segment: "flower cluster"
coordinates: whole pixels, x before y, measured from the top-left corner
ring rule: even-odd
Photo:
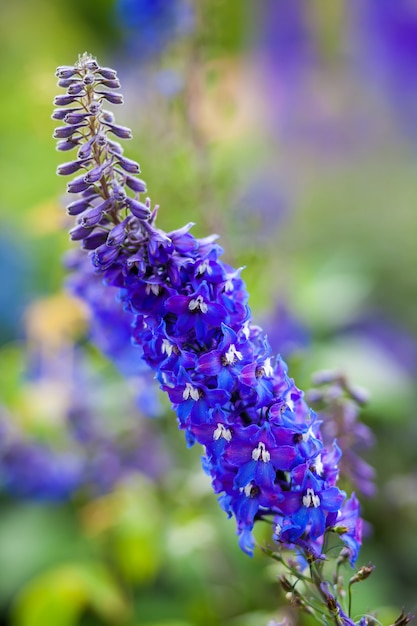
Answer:
[[[84,53],[75,65],[58,68],[59,85],[67,89],[67,93],[56,97],[53,117],[65,123],[55,130],[59,150],[77,149],[76,159],[57,168],[59,174],[79,173],[68,185],[68,192],[77,194],[77,199],[67,206],[68,213],[77,217],[77,224],[71,231],[71,239],[81,241],[96,271],[109,288],[116,287],[127,316],[133,320],[131,335],[133,342],[141,348],[138,353],[154,371],[161,387],[169,396],[189,445],[197,442],[205,447],[203,467],[210,476],[221,505],[228,514],[235,517],[241,549],[252,555],[254,547],[253,528],[256,520],[270,518],[274,526],[274,538],[282,544],[308,548],[319,555],[326,531],[337,528],[350,553],[351,563],[355,561],[360,543],[358,502],[355,498],[345,501],[345,494],[337,486],[340,451],[335,442],[324,446],[319,421],[288,374],[286,365],[280,357],[273,358],[269,344],[261,329],[252,323],[247,291],[239,271],[220,260],[222,251],[214,235],[199,240],[190,233],[192,223],[166,234],[156,226],[157,207],[152,209],[149,199],[141,200],[147,186],[137,175],[140,170],[136,162],[126,158],[120,145],[111,137],[130,138],[130,129],[115,124],[113,115],[103,108],[106,102],[119,104],[123,96],[108,90],[119,86],[115,70],[100,67],[94,58]],[[87,271],[84,278],[96,281],[96,276]],[[82,294],[88,301],[90,290],[84,289]]]

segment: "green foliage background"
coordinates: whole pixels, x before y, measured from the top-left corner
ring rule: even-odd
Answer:
[[[358,612],[380,606],[380,619],[386,624],[404,603],[411,609],[417,595],[416,396],[415,376],[364,336],[349,337],[337,331],[368,310],[379,310],[416,342],[417,323],[415,147],[403,139],[386,104],[366,94],[347,71],[338,44],[345,4],[338,0],[336,10],[312,2],[312,20],[322,47],[321,87],[331,115],[343,126],[351,113],[377,118],[377,133],[357,146],[331,151],[321,142],[311,143],[301,133],[291,140],[269,142],[261,115],[241,113],[253,87],[254,63],[249,59],[256,15],[253,6],[237,0],[202,0],[195,3],[198,15],[196,32],[169,45],[150,65],[140,66],[138,59],[123,57],[123,32],[115,23],[113,0],[18,0],[0,5],[0,56],[2,97],[0,101],[0,232],[13,243],[23,280],[14,288],[20,328],[24,329],[24,305],[60,292],[65,274],[60,259],[68,246],[65,217],[60,202],[65,183],[54,174],[61,157],[54,149],[52,103],[56,91],[55,66],[73,63],[85,49],[97,56],[103,65],[119,66],[126,103],[117,119],[133,128],[135,138],[124,150],[139,161],[153,201],[160,204],[160,226],[169,229],[194,220],[198,236],[218,231],[228,261],[244,269],[255,318],[264,315],[281,297],[311,332],[311,347],[293,356],[290,369],[300,387],[308,388],[312,372],[322,368],[345,369],[355,383],[371,390],[372,399],[364,417],[377,434],[377,444],[367,458],[377,469],[379,490],[374,500],[363,502],[365,518],[374,526],[360,558],[378,565],[374,576],[354,592]],[[198,625],[257,626],[282,617],[285,604],[273,568],[260,554],[251,561],[238,550],[233,525],[220,510],[200,467],[199,450],[186,450],[169,409],[156,428],[171,447],[176,469],[156,483],[139,474],[106,495],[89,501],[83,494],[60,506],[20,501],[4,493],[0,497],[0,623],[15,626],[64,626],[127,625],[181,626]],[[237,192],[254,173],[265,170],[289,184],[291,203],[285,221],[266,223],[268,238],[260,242],[254,235],[269,218],[255,202],[251,213],[239,214],[236,205]],[[27,405],[28,389],[24,377],[27,347],[23,330],[3,331],[0,352],[0,398],[13,415]],[[153,88],[155,72],[174,68],[183,78],[185,88],[169,99]],[[110,379],[121,395],[125,385],[97,354],[94,358],[103,373],[103,390]],[[26,420],[27,431],[52,443],[60,440],[55,428],[32,425]]]

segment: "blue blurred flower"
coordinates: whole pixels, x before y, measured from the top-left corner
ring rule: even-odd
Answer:
[[[142,60],[147,60],[160,54],[175,38],[187,35],[193,28],[194,18],[192,6],[188,0],[117,0],[116,7],[116,16],[124,32],[128,53]]]

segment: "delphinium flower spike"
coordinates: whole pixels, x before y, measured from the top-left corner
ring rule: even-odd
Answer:
[[[121,102],[123,97],[108,90],[119,87],[114,70],[100,67],[93,57],[84,53],[74,66],[58,68],[59,84],[68,90],[66,95],[57,97],[54,117],[65,123],[55,131],[59,150],[77,149],[76,159],[57,169],[60,174],[76,173],[76,177],[68,184],[68,191],[78,195],[67,211],[76,216],[76,226],[71,231],[71,238],[82,242],[81,256],[88,255],[93,266],[109,289],[116,288],[127,313],[134,318],[131,333],[134,343],[139,346],[138,355],[153,369],[161,387],[168,395],[176,412],[179,426],[184,432],[189,446],[197,442],[204,446],[203,468],[210,476],[221,505],[228,515],[235,518],[240,547],[251,556],[254,549],[253,527],[257,520],[270,520],[276,545],[296,551],[311,566],[324,558],[326,537],[334,529],[344,542],[348,560],[355,563],[361,539],[358,529],[359,505],[337,487],[339,453],[336,445],[324,446],[319,421],[288,374],[286,365],[280,357],[272,358],[270,346],[262,330],[252,322],[246,287],[238,271],[220,260],[222,251],[214,235],[198,240],[190,234],[191,223],[167,234],[156,226],[157,208],[152,209],[149,198],[142,199],[147,185],[136,176],[140,171],[138,164],[123,156],[123,149],[111,136],[123,139],[132,137],[129,129],[118,125],[104,106]],[[324,581],[321,568],[317,564],[312,582],[316,585],[321,603],[317,613],[339,624],[319,587]],[[91,280],[92,274],[81,260],[76,269],[78,283]],[[88,302],[90,289],[78,290]]]

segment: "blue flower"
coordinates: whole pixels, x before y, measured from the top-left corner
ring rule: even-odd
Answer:
[[[105,77],[110,70],[101,68],[93,58],[84,54],[73,68],[71,87],[92,112],[89,128],[80,133],[59,108],[58,116],[67,126],[56,134],[79,145],[78,158],[85,165],[85,146],[101,145],[82,177],[69,189],[82,195],[76,202],[77,226],[74,238],[83,241],[83,247],[110,290],[115,286],[124,311],[132,323],[131,338],[173,404],[180,428],[184,430],[189,446],[197,441],[206,447],[203,464],[221,504],[229,516],[235,516],[240,547],[252,555],[254,543],[252,532],[256,520],[268,516],[282,519],[283,526],[282,541],[313,543],[335,522],[345,496],[336,486],[338,456],[335,448],[324,449],[320,432],[320,422],[304,401],[303,394],[289,377],[286,364],[281,358],[272,359],[270,345],[262,330],[252,323],[247,290],[238,270],[227,265],[220,258],[222,251],[214,235],[196,240],[189,232],[191,224],[166,234],[156,227],[156,209],[151,210],[150,200],[140,200],[146,184],[121,174],[121,167],[133,172],[135,166],[123,157],[121,147],[108,139],[109,131],[122,138],[130,135],[127,129],[116,126],[112,116],[102,109],[103,100],[116,101],[103,93],[103,87],[114,88]],[[71,106],[74,101],[68,87],[67,97],[58,99],[58,106]],[[82,295],[89,301],[90,291],[84,288]],[[61,78],[69,70],[60,68],[57,73]]]
[[[329,523],[328,516],[333,522],[333,516],[329,516],[329,513],[337,513],[340,509],[342,503],[345,498],[345,494],[336,487],[327,487],[324,482],[315,477],[309,470],[307,470],[300,488],[295,491],[284,492],[280,507],[283,514],[290,519],[293,526],[287,534],[290,541],[295,541],[306,532],[314,539],[322,536]]]

